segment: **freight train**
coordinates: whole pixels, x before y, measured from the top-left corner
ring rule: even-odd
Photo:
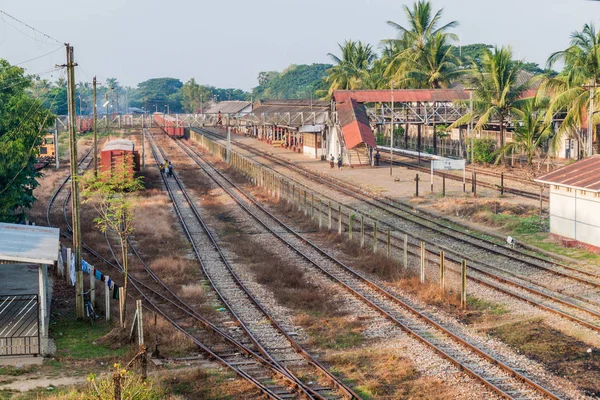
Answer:
[[[107,142],[101,152],[100,158],[101,162],[101,172],[110,174],[111,175],[115,173],[125,173],[130,176],[133,176],[134,172],[138,172],[140,169],[140,157],[139,152],[135,150],[135,144],[130,140],[122,139],[118,139]]]
[[[183,122],[176,119],[171,116],[160,113],[154,113],[153,116],[154,123],[159,127],[168,135],[174,137],[185,137],[185,131]]]

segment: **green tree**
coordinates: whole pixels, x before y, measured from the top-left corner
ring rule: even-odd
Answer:
[[[548,109],[547,120],[551,120],[556,112],[562,111],[567,112],[557,134],[561,137],[568,132],[577,131],[584,126],[589,114],[590,97],[587,85],[594,87],[600,82],[600,36],[593,23],[585,24],[582,31],[576,31],[571,34],[571,43],[567,49],[554,53],[549,57],[547,65],[550,69],[559,61],[563,62],[565,66],[564,71],[557,76],[549,78],[540,88],[540,96],[546,94],[550,95],[551,99]],[[594,90],[594,104],[599,104],[598,90]],[[600,121],[597,113],[593,118],[594,126]],[[598,151],[600,149],[600,140],[597,140]]]
[[[412,4],[412,8],[404,5],[404,8],[408,23],[407,27],[392,21],[388,21],[389,25],[397,30],[397,39],[389,39],[384,41],[394,52],[386,57],[389,61],[386,71],[386,75],[398,82],[400,87],[419,88],[439,88],[446,87],[463,72],[459,70],[460,60],[454,54],[454,47],[449,41],[456,39],[456,35],[446,32],[451,28],[458,26],[458,22],[454,21],[441,25],[443,8],[434,13],[430,0],[420,0]]]
[[[188,113],[198,113],[202,112],[201,108],[207,109],[206,106],[211,99],[211,91],[207,88],[196,83],[195,79],[191,78],[181,87],[182,103],[184,111]]]
[[[471,44],[459,47],[453,47],[452,50],[454,56],[459,58],[461,65],[469,67],[475,64],[481,68],[483,57],[487,51],[491,50],[494,46],[487,44],[478,43],[476,44]]]
[[[25,76],[22,68],[12,66],[5,60],[0,59],[0,84],[3,88],[0,93],[0,221],[9,222],[18,222],[25,219],[25,210],[31,207],[35,200],[33,192],[38,185],[37,179],[40,175],[35,171],[34,164],[39,153],[38,148],[45,133],[45,129],[51,125],[53,118],[52,114],[44,107],[41,100],[33,98],[29,91],[33,86],[31,78]],[[23,82],[15,86],[14,82]]]
[[[546,121],[545,116],[546,111],[543,103],[537,102],[532,98],[525,101],[522,108],[516,114],[518,121],[515,125],[512,142],[506,144],[500,148],[496,163],[500,162],[502,155],[507,155],[516,152],[523,154],[527,157],[527,162],[529,167],[533,172],[533,160],[535,156],[541,154],[542,146],[553,137],[553,133],[552,122]]]
[[[313,64],[311,65],[291,65],[280,73],[275,73],[271,72],[258,74],[259,84],[262,80],[263,83],[253,89],[252,94],[253,98],[258,99],[294,99],[315,97],[318,90],[327,89],[323,80],[327,74],[327,70],[333,66],[329,64]]]
[[[498,123],[500,132],[500,148],[504,148],[506,126],[510,117],[522,115],[521,108],[524,104],[524,96],[533,83],[531,78],[522,80],[522,62],[512,60],[512,51],[510,47],[496,48],[492,51],[488,50],[483,57],[481,66],[474,65],[474,70],[468,79],[470,87],[474,89],[473,115],[467,115],[456,122],[453,126],[462,125],[472,118],[477,119],[475,129],[482,129],[492,122]],[[505,161],[503,153],[501,162]]]
[[[179,113],[183,111],[182,104],[183,97],[180,90],[184,84],[178,79],[165,77],[166,78],[153,78],[139,83],[136,90],[131,95],[131,99],[130,104],[135,107],[144,108],[150,112],[157,110],[161,112],[166,112],[168,107],[169,112],[174,113]]]
[[[346,40],[343,45],[337,44],[343,54],[339,57],[331,53],[327,54],[335,64],[328,70],[325,80],[329,86],[327,97],[332,97],[334,90],[351,90],[363,88],[362,79],[366,71],[370,70],[374,61],[376,60],[377,56],[370,44],[366,44],[360,41],[356,42],[351,40]]]
[[[134,192],[143,188],[142,179],[133,177],[133,171],[126,167],[129,163],[126,158],[122,164],[123,169],[115,168],[110,172],[94,176],[93,172],[87,173],[83,181],[83,188],[82,192],[83,202],[92,205],[98,215],[94,220],[99,230],[103,233],[112,233],[118,238],[121,249],[121,263],[124,275],[123,298],[123,329],[125,322],[129,267],[128,256],[129,238],[134,233],[133,224],[135,218],[134,209],[134,203],[132,196]]]

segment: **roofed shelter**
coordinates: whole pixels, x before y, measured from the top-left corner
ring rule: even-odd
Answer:
[[[600,253],[600,155],[594,155],[587,158],[539,177],[534,181],[550,185],[550,234],[560,240],[566,247],[580,246]]]
[[[35,355],[44,353],[47,345],[50,297],[48,283],[48,265],[53,265],[58,261],[59,247],[59,229],[45,227],[0,223],[0,294],[0,356],[31,354]],[[37,268],[37,285],[35,277],[22,272]]]

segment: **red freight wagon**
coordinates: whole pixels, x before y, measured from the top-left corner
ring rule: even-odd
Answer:
[[[167,135],[175,137],[184,137],[185,133],[183,121],[180,121],[173,117],[162,113],[154,113],[153,116],[155,124],[163,130]]]
[[[104,173],[109,171],[111,175],[114,173],[122,173],[126,171],[129,174],[133,175],[133,173],[139,171],[140,161],[139,153],[135,149],[134,144],[131,140],[119,139],[106,143],[101,153],[101,171]]]

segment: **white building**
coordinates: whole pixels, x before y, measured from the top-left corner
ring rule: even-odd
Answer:
[[[535,181],[550,185],[550,229],[551,235],[560,240],[565,246],[580,246],[596,251],[600,251],[600,155],[595,155],[542,176]]]

